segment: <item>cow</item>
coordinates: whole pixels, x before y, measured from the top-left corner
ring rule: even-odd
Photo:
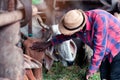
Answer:
[[[66,65],[67,66],[65,62],[67,62],[67,64],[71,64],[71,62],[73,62],[76,56],[76,48],[77,50],[75,43],[71,40],[63,43],[61,43],[66,45],[61,45],[57,46],[47,49],[44,53],[40,52],[36,52],[32,51],[31,53],[35,52],[33,53],[35,53],[32,57],[32,53],[31,55],[29,54],[32,58],[34,55],[34,58],[41,62],[41,57],[42,57],[43,60],[44,58],[44,62],[45,64],[47,69],[49,70],[50,68],[50,66],[52,66],[54,60],[57,61],[59,60],[63,62],[64,66]],[[32,27],[33,33],[33,37],[31,38],[29,38],[23,42],[26,49],[27,50],[29,50],[25,53],[27,53],[31,51],[29,47],[31,46],[33,42],[38,41],[44,41],[48,40],[48,39],[54,35],[58,34],[59,30],[58,32],[58,29],[55,30],[54,28],[56,28],[59,26],[54,27],[56,26],[54,24],[52,28],[46,27],[48,28],[44,27],[43,29],[33,20],[34,23],[32,24],[36,24]],[[26,32],[28,32],[26,27],[21,28],[21,32],[25,34],[25,36],[28,36]],[[58,51],[57,53],[59,53],[59,57],[58,58],[58,54],[56,58],[56,53],[52,52],[55,51],[53,50]],[[45,63],[49,61],[51,61],[51,64],[47,63]],[[64,48],[65,46],[66,50],[65,49],[63,50],[63,46]],[[64,51],[65,54],[63,54],[62,50],[63,51]],[[44,57],[40,56],[43,55]],[[48,59],[50,60],[45,60]],[[37,24],[37,26],[35,25]],[[52,35],[51,33],[52,31]],[[48,37],[49,34],[49,38]],[[29,42],[29,46],[28,44]],[[37,58],[38,57],[40,58]]]

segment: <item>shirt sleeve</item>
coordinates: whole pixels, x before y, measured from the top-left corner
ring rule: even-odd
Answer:
[[[60,35],[53,36],[53,38],[51,40],[52,45],[56,45],[68,40],[76,36],[73,36],[76,34],[72,35],[69,35],[71,36],[67,35],[59,34]]]
[[[107,32],[108,22],[107,18],[103,15],[99,16],[101,15],[97,15],[95,19],[95,21],[93,25],[94,29],[93,40],[93,55],[91,59],[91,63],[89,67],[89,71],[90,73],[94,73],[98,70],[101,63],[105,54],[106,47],[107,37]]]

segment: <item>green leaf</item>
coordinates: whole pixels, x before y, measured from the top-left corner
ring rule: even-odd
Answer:
[[[32,0],[32,4],[40,4],[42,1],[43,0]]]

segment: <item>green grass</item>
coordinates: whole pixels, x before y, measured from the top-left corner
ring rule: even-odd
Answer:
[[[62,66],[63,65],[59,62],[55,62],[50,70],[50,72],[49,70],[46,74],[44,70],[43,71],[43,80],[84,80],[85,73],[86,69],[86,67],[82,68],[82,69],[78,66],[74,65],[70,67],[66,67]],[[92,76],[89,80],[100,80],[99,75],[99,73],[96,73],[96,74]]]

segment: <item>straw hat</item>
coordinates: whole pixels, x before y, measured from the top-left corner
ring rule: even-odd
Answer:
[[[71,10],[66,13],[62,18],[59,25],[59,29],[62,34],[67,35],[71,35],[83,28],[85,25],[85,15],[83,11],[81,10],[74,9],[76,10]]]

